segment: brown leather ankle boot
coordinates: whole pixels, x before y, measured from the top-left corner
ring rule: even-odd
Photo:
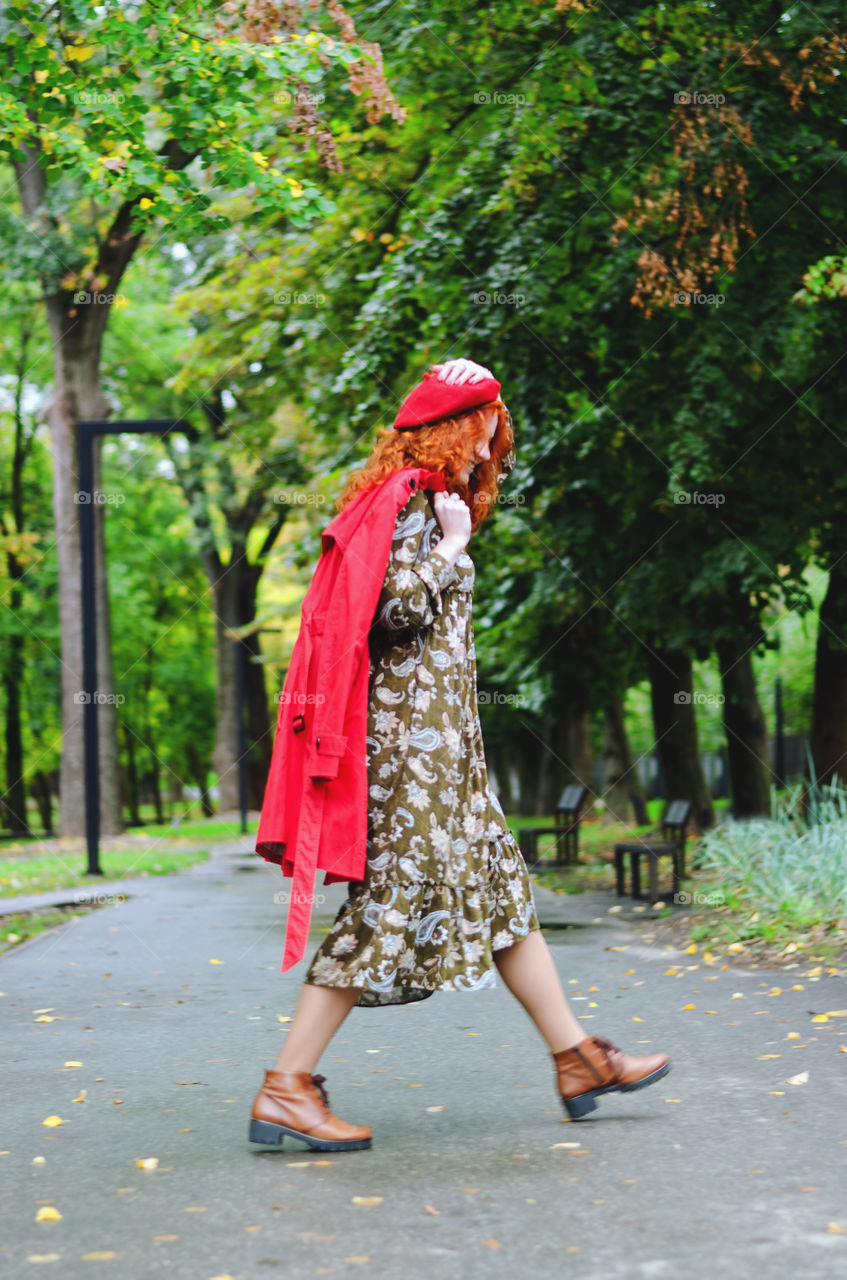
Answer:
[[[330,1111],[328,1094],[324,1087],[325,1077],[304,1072],[285,1072],[266,1070],[264,1083],[253,1103],[248,1140],[268,1145],[282,1146],[284,1136],[298,1138],[312,1148],[324,1151],[337,1151],[371,1148],[371,1128],[350,1125],[335,1117]]]
[[[630,1091],[644,1087],[663,1077],[670,1069],[668,1055],[658,1053],[637,1057],[625,1055],[609,1041],[599,1036],[591,1036],[571,1048],[552,1054],[557,1076],[557,1085],[564,1105],[571,1119],[578,1119],[596,1108],[595,1099],[598,1095],[613,1091]]]

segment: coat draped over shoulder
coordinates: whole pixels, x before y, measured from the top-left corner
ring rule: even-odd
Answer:
[[[368,705],[369,635],[386,573],[397,515],[416,488],[444,491],[444,474],[421,468],[405,468],[360,494],[322,531],[322,551],[302,607],[301,622],[279,703],[275,739],[256,840],[256,852],[292,879],[282,972],[302,959],[308,937],[316,871],[325,872],[324,883],[362,879],[366,862],[368,794],[366,741]]]

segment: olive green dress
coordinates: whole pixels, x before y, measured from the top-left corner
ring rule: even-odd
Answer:
[[[349,882],[349,895],[308,968],[304,981],[318,985],[363,988],[358,1005],[402,1004],[427,997],[437,990],[477,991],[496,985],[492,952],[510,945],[539,927],[526,865],[488,782],[477,702],[472,613],[475,566],[465,551],[452,566],[436,549],[442,533],[426,492],[416,489],[397,518],[389,564],[370,635],[370,671],[367,752],[369,795],[367,862],[363,881]]]

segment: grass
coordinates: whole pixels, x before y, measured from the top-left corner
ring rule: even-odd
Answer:
[[[0,897],[11,897],[44,892],[54,889],[97,885],[105,881],[178,872],[209,857],[208,850],[123,849],[110,851],[101,856],[102,877],[87,875],[87,860],[84,852],[34,855],[24,858],[0,856]]]
[[[0,954],[20,944],[41,933],[66,923],[73,917],[90,913],[95,907],[82,906],[71,908],[52,908],[42,911],[15,914],[0,918]]]

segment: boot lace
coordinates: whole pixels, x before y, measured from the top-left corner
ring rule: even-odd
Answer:
[[[318,1091],[320,1095],[323,1104],[328,1112],[330,1110],[328,1093],[324,1085],[327,1078],[322,1075],[312,1075],[311,1081]]]

